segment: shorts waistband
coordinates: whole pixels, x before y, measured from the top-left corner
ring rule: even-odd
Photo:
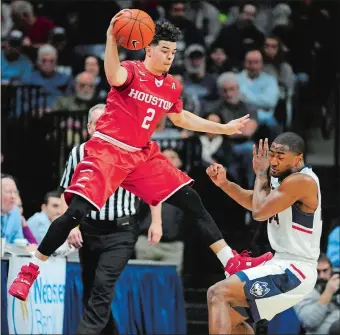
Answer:
[[[317,265],[317,260],[315,260],[291,254],[285,253],[276,252],[274,256],[274,259],[281,260],[293,261],[297,261],[305,263],[308,263],[313,265]]]
[[[85,229],[88,232],[98,233],[99,235],[102,233],[113,233],[119,231],[117,230],[125,229],[125,230],[136,225],[137,222],[136,215],[132,215],[130,216],[125,216],[120,218],[116,218],[113,220],[100,220],[92,219],[91,217],[87,217],[82,220],[80,224],[81,229]],[[119,223],[127,220],[128,224],[124,225],[119,224]]]
[[[130,152],[135,152],[143,150],[141,148],[137,148],[126,144],[111,137],[100,132],[96,131],[95,132],[92,137],[96,137],[101,139],[114,145],[119,147],[120,148]]]

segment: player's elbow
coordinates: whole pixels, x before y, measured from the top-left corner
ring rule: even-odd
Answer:
[[[177,114],[173,114],[175,113],[170,114],[170,112],[168,115],[170,119],[175,126],[183,128],[185,124],[184,123],[184,119],[181,114],[183,113]]]
[[[263,210],[259,209],[255,210],[253,208],[252,215],[253,219],[256,221],[266,221],[271,216],[266,215],[266,214]]]
[[[116,74],[112,73],[111,74],[107,74],[106,76],[107,80],[110,85],[111,86],[118,87],[124,84],[124,81],[120,80],[120,79]]]
[[[110,69],[110,70],[106,68],[105,70],[106,76],[108,83],[112,86],[118,87],[123,85],[126,81],[127,77],[127,73],[126,69],[120,66],[116,68],[118,69]]]

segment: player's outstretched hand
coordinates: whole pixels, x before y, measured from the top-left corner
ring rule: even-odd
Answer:
[[[242,134],[242,130],[245,125],[249,120],[249,114],[237,119],[235,119],[226,124],[225,125],[225,134],[228,135],[238,134]]]
[[[149,228],[148,233],[148,240],[149,244],[153,245],[158,244],[162,236],[162,224],[160,223],[156,223],[152,222]]]
[[[114,23],[118,20],[120,16],[122,16],[126,10],[124,9],[120,11],[111,19],[111,21],[109,27],[107,31],[107,35],[109,36],[113,36],[113,29]]]
[[[206,169],[206,172],[210,178],[214,183],[216,186],[221,187],[226,183],[228,182],[228,180],[226,174],[226,170],[221,164],[215,163],[211,165]]]

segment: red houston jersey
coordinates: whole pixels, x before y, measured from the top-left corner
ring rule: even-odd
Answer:
[[[178,113],[182,112],[182,104],[181,95],[182,89],[179,81],[169,74],[160,76],[156,76],[149,72],[141,61],[125,61],[120,64],[128,70],[128,78],[122,87],[112,87],[107,97],[106,112],[97,120],[96,130],[115,139],[134,147],[142,148],[146,145],[160,120],[165,113]]]

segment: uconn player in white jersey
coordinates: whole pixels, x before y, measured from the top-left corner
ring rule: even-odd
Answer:
[[[254,219],[258,221],[267,221],[268,235],[271,246],[275,251],[275,255],[273,259],[258,267],[238,272],[229,278],[214,285],[208,291],[209,323],[209,334],[254,334],[253,329],[244,321],[247,320],[232,308],[234,306],[249,307],[255,322],[263,319],[270,320],[277,314],[295,305],[313,290],[317,277],[317,261],[320,252],[319,248],[322,228],[320,187],[318,178],[310,167],[305,166],[303,157],[304,147],[304,140],[295,133],[288,132],[279,135],[268,149],[268,140],[260,141],[258,151],[254,145],[253,154],[253,165],[256,175],[254,190],[245,190],[238,185],[229,181],[226,176],[226,172],[222,165],[214,164],[207,169],[207,173],[215,184],[236,201],[244,207],[252,211]]]

